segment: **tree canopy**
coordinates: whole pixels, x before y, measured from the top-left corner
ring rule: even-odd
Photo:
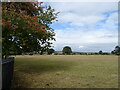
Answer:
[[[48,51],[47,51],[49,55],[55,52],[55,50],[51,48],[52,49],[48,49]]]
[[[116,46],[115,48],[111,53],[113,54],[120,55],[120,46]]]
[[[71,47],[67,46],[65,46],[62,51],[64,53],[62,54],[67,54],[67,55],[72,53],[72,51]]]
[[[3,50],[2,56],[5,57],[10,54],[11,51],[20,52],[30,52],[34,51],[42,54],[42,53],[50,47],[52,43],[49,41],[54,40],[55,40],[54,36],[55,36],[54,30],[49,26],[56,20],[58,13],[59,12],[55,12],[55,10],[50,7],[52,6],[47,6],[46,8],[42,7],[42,3],[44,2],[2,2],[2,52]]]
[[[102,49],[101,51],[100,49],[99,54],[103,54]]]

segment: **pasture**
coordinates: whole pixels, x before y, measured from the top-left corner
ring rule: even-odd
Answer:
[[[14,83],[13,87],[16,88],[16,87],[19,88],[117,88],[118,86],[118,56],[110,55],[34,55],[32,56],[26,55],[22,56],[15,56],[14,79],[13,81]]]

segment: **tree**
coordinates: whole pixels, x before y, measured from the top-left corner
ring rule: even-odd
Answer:
[[[103,54],[103,53],[100,49],[99,54]]]
[[[49,55],[55,52],[55,50],[53,49],[48,49],[48,51],[47,51]]]
[[[67,55],[72,53],[72,51],[71,47],[67,46],[65,46],[62,51],[64,53],[62,54],[67,54]]]
[[[120,55],[120,46],[116,46],[115,48],[116,49],[111,52],[113,54]]]
[[[114,50],[110,52],[112,53],[110,54],[115,54],[115,50]]]
[[[2,48],[3,54],[2,52],[2,57],[5,58],[9,55],[11,51],[18,52],[37,52],[42,54],[45,51],[50,47],[52,43],[49,41],[54,40],[55,40],[54,35],[55,37],[55,34],[53,30],[50,26],[53,22],[54,21],[56,20],[58,12],[57,14],[54,9],[51,8],[51,6],[44,8],[40,5],[44,2],[37,3],[39,2],[2,2]]]

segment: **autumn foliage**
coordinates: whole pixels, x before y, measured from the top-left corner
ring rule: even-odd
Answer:
[[[2,43],[3,57],[9,55],[11,51],[12,52],[34,52],[32,51],[38,52],[42,54],[43,52],[44,51],[51,46],[51,44],[50,40],[55,40],[54,38],[55,34],[53,30],[50,26],[53,22],[54,21],[56,20],[57,16],[58,13],[56,13],[54,12],[56,11],[49,6],[45,8],[41,6],[43,2],[2,2]]]

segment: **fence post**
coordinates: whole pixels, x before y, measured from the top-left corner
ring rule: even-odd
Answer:
[[[7,89],[5,88],[10,89],[11,87],[13,77],[14,65],[14,57],[9,57],[11,58],[3,59],[2,62],[2,89]]]

